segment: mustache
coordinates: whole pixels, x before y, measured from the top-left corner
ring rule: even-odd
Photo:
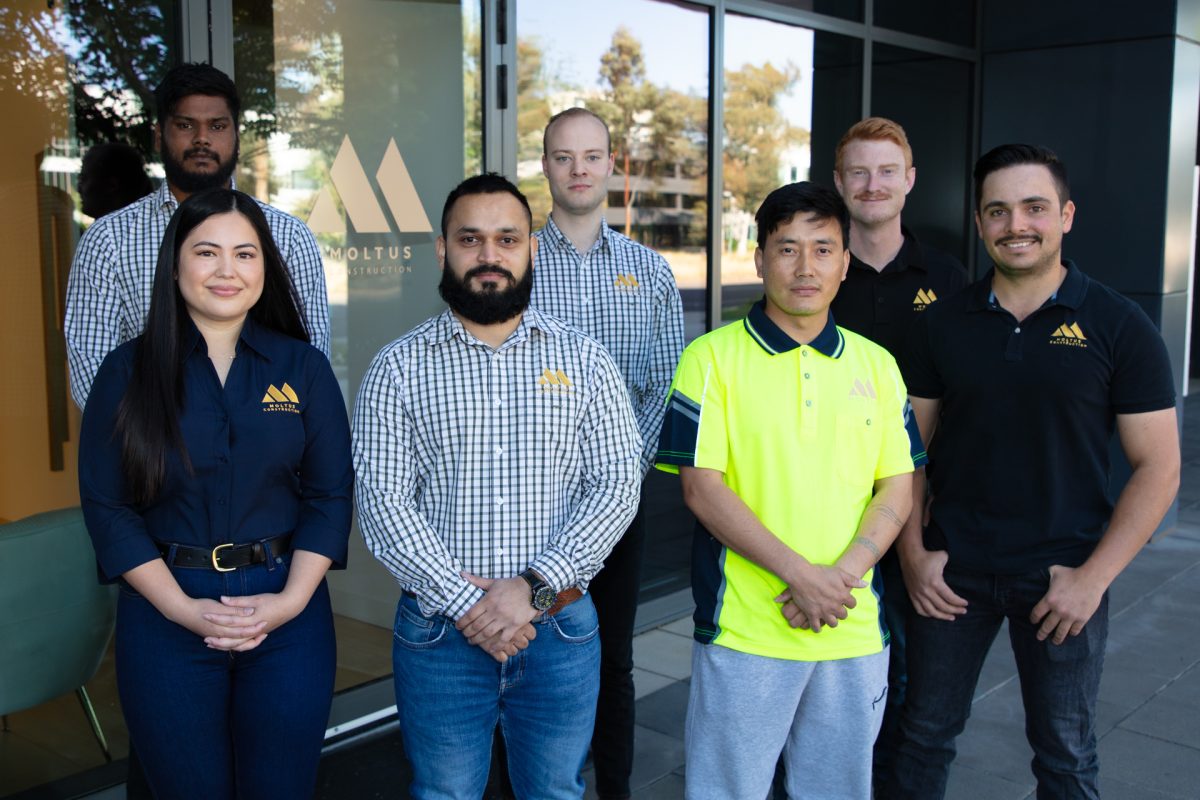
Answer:
[[[186,159],[198,156],[203,156],[219,162],[220,160],[216,153],[207,148],[192,148],[184,151],[183,158]]]
[[[892,196],[890,192],[861,192],[855,195],[855,199],[862,200],[879,200],[888,199]]]
[[[508,270],[498,265],[492,265],[484,264],[468,270],[464,275],[464,281],[486,273],[500,273],[510,280],[515,282],[515,276]]]

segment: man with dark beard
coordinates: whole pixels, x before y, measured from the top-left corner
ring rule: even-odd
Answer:
[[[155,141],[163,162],[167,182],[144,198],[96,221],[79,241],[68,281],[65,326],[72,396],[82,409],[102,359],[117,346],[141,334],[149,308],[154,266],[165,229],[178,204],[194,193],[212,187],[229,187],[239,154],[238,125],[240,102],[235,85],[226,74],[207,64],[182,64],[169,71],[155,90],[156,112]],[[326,288],[321,257],[312,233],[300,220],[260,201],[274,238],[292,278],[312,345],[329,355],[329,324]]]
[[[493,734],[498,721],[507,746],[509,773],[518,797],[582,798],[582,769],[593,726],[599,681],[598,622],[587,587],[635,513],[639,497],[641,439],[620,372],[605,349],[583,333],[528,306],[536,248],[528,202],[512,183],[488,173],[468,179],[449,193],[436,249],[443,274],[440,290],[449,308],[382,349],[363,378],[354,413],[353,430],[359,521],[366,543],[404,588],[396,618],[393,657],[399,724],[414,773],[411,797],[480,798],[487,780]]]

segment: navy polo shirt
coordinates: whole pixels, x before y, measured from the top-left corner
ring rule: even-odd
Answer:
[[[121,444],[113,434],[115,414],[131,374],[138,337],[108,354],[97,374],[83,415],[79,452],[80,500],[103,580],[110,582],[137,566],[160,557],[156,541],[209,548],[225,543],[243,544],[292,532],[292,547],[328,556],[337,568],[345,565],[351,516],[353,480],[347,414],[339,387],[325,356],[310,345],[246,320],[224,388],[208,358],[205,341],[191,322],[181,351],[184,399],[178,422],[193,470],[189,474],[177,452],[168,453],[165,479],[157,499],[147,507],[133,505],[121,467]]]
[[[929,452],[933,506],[925,540],[927,548],[948,551],[951,564],[993,573],[1020,574],[1056,564],[1075,567],[1087,560],[1103,533],[1113,510],[1108,498],[1110,441],[1115,429],[1115,416],[1174,408],[1174,385],[1166,348],[1156,327],[1135,303],[1083,274],[1071,261],[1063,261],[1069,271],[1055,296],[1021,323],[996,303],[991,290],[992,272],[952,298],[938,302],[913,326],[902,370],[911,396],[941,399],[941,415]]]
[[[966,272],[962,265],[950,255],[921,244],[911,232],[904,228],[904,243],[895,258],[879,272],[852,254],[846,279],[839,288],[831,306],[840,326],[864,336],[882,346],[898,359],[912,324],[926,308],[940,299],[948,298],[967,284]]]

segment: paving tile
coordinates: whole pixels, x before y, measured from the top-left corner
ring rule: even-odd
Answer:
[[[1171,796],[1195,798],[1200,779],[1200,751],[1118,728],[1099,742],[1099,753],[1102,784],[1109,775],[1132,786],[1141,787]]]
[[[689,691],[689,681],[675,681],[666,687],[648,696],[638,700],[636,710],[638,724],[663,734],[682,739]]]
[[[1010,780],[1028,777],[1032,781],[1029,765],[1033,754],[1024,735],[1024,712],[1018,684],[1014,681],[973,704],[971,714],[964,732],[957,740],[958,755],[954,765]]]
[[[1200,704],[1189,701],[1189,687],[1185,684],[1178,690],[1172,691],[1179,681],[1167,687],[1158,695],[1121,722],[1120,728],[1140,733],[1147,736],[1200,750]],[[1194,668],[1187,674],[1200,675],[1200,668]],[[1195,690],[1191,688],[1191,694],[1196,694]]]
[[[672,772],[649,785],[633,792],[633,800],[680,800],[684,795],[684,776]]]
[[[691,670],[691,640],[659,630],[654,630],[638,636],[634,640],[634,662],[639,668],[676,679],[690,678]]]
[[[694,622],[691,616],[689,615],[659,628],[665,631],[691,639],[694,631]]]
[[[633,676],[635,687],[635,699],[640,701],[643,697],[653,694],[677,681],[676,679],[635,667],[633,671]]]
[[[683,740],[681,740],[638,725],[635,729],[635,746],[637,754],[630,783],[636,790],[653,784],[672,774],[685,763]]]
[[[1034,789],[1034,780],[1030,776],[1025,782],[1021,782],[1021,775],[1029,772],[1013,774],[1010,779],[969,767],[955,762],[951,768],[947,785],[945,800],[1023,800],[1031,795]]]
[[[1195,800],[1196,794],[1185,795],[1163,792],[1148,788],[1143,785],[1134,785],[1118,779],[1104,777],[1102,765],[1102,773],[1099,787],[1104,800]]]

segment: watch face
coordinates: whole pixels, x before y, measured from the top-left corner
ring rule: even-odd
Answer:
[[[533,607],[539,611],[545,611],[552,607],[557,597],[557,596],[551,587],[544,585],[536,590],[533,594],[531,600]]]

